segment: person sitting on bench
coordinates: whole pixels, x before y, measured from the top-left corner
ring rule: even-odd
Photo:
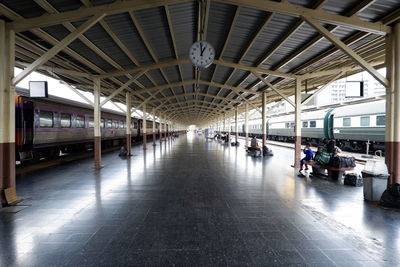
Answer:
[[[251,138],[251,145],[249,149],[251,150],[255,150],[259,149],[258,142],[256,138],[256,136],[253,136],[252,140]]]
[[[309,161],[313,160],[313,152],[311,148],[310,149],[311,145],[310,143],[307,143],[304,148],[303,152],[305,155],[305,157],[300,160],[300,166],[299,173],[300,171],[300,174],[303,169],[304,164],[306,166],[305,170],[308,170],[308,166],[306,162]]]
[[[329,140],[322,148],[321,151],[318,152],[315,157],[315,162],[318,164],[324,165],[328,165],[330,161],[330,158],[334,155],[338,155],[336,154],[341,153],[341,151],[336,145],[336,141],[332,139],[333,140]]]
[[[119,155],[121,157],[127,157],[127,154],[128,152],[125,146],[123,146],[120,148]]]

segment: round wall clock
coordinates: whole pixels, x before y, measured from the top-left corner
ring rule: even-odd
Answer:
[[[191,47],[189,53],[189,57],[191,60],[194,66],[201,68],[206,68],[210,66],[213,62],[215,54],[214,48],[213,48],[211,44],[205,41],[196,41]]]

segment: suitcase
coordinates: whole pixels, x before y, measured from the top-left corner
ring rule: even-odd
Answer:
[[[332,156],[329,162],[329,166],[336,168],[353,168],[356,166],[354,157],[350,157]]]
[[[363,180],[362,176],[358,175],[359,174],[349,173],[351,174],[346,174],[344,180],[344,185],[357,186],[355,187],[363,186]]]

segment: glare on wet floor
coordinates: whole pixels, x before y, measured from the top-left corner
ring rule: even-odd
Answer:
[[[17,213],[0,213],[0,266],[99,265],[143,266],[148,265],[192,265],[196,266],[235,265],[285,265],[292,264],[309,266],[363,266],[400,265],[400,213],[363,202],[362,188],[343,186],[337,182],[314,178],[299,178],[291,167],[294,152],[289,148],[273,147],[274,157],[254,158],[246,155],[243,146],[233,147],[190,134],[150,147],[144,152],[140,146],[133,147],[133,157],[126,159],[119,158],[116,152],[103,155],[104,169],[94,171],[92,158],[50,168],[19,176],[17,180],[18,195],[26,200],[22,204],[31,206]]]

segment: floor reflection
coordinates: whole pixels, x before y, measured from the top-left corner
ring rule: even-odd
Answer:
[[[291,264],[328,266],[343,265],[354,266],[359,264],[363,265],[400,264],[400,213],[382,209],[363,201],[362,188],[346,187],[335,182],[312,178],[298,178],[290,165],[293,158],[293,150],[273,146],[274,157],[254,158],[247,156],[242,146],[236,147],[214,141],[207,141],[202,137],[189,133],[174,140],[170,138],[144,151],[141,146],[133,146],[133,156],[124,159],[117,156],[117,152],[102,155],[106,167],[100,170],[93,170],[91,159],[45,169],[18,177],[18,193],[30,207],[15,214],[0,213],[0,266],[29,265],[45,266],[52,265],[144,265],[151,263],[162,266],[171,264],[211,266],[216,265],[262,265]]]

